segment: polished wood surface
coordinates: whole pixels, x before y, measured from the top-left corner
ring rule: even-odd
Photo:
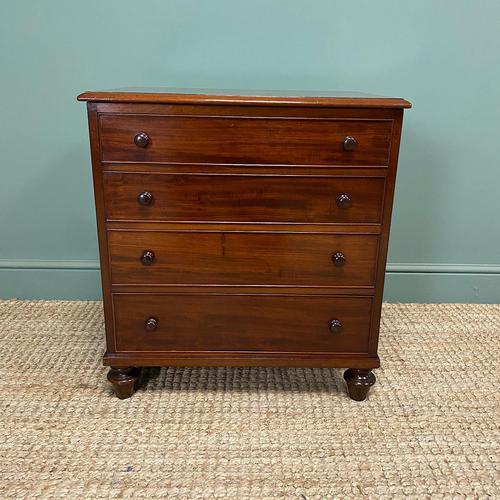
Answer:
[[[112,366],[109,371],[107,377],[116,396],[120,399],[128,399],[133,393],[140,375],[140,370],[136,367],[116,367]]]
[[[106,162],[152,162],[191,163],[323,165],[387,165],[388,161],[392,122],[387,120],[348,120],[305,118],[225,117],[218,116],[210,117],[187,116],[127,115],[103,114],[100,118],[101,158]],[[148,139],[146,146],[138,147],[137,136],[146,135]],[[348,146],[349,137],[357,143],[356,147]],[[231,147],[220,147],[224,143]]]
[[[193,295],[115,294],[113,298],[118,351],[212,351],[313,352],[333,353],[338,352],[352,352],[367,353],[370,316],[371,297],[351,297],[347,298],[322,296],[231,295],[227,294]],[[152,317],[158,320],[158,325],[154,332],[149,331],[144,324]],[[343,327],[332,333],[329,322],[333,319],[340,319]]]
[[[362,95],[330,94],[311,95],[202,92],[136,89],[129,91],[85,93],[79,99],[87,100],[100,251],[107,347],[103,363],[112,366],[108,378],[118,398],[132,395],[140,366],[195,365],[347,367],[345,377],[350,397],[362,401],[375,380],[370,370],[379,366],[377,351],[385,267],[403,111],[410,104],[403,100]]]
[[[381,223],[385,179],[381,177],[364,178],[317,175],[290,176],[278,175],[223,175],[155,173],[105,172],[103,176],[106,204],[106,217],[110,220],[206,221],[239,222],[355,223]],[[342,201],[345,197],[350,200],[348,204]]]
[[[362,401],[366,399],[370,387],[373,386],[376,380],[375,376],[370,369],[354,369],[350,368],[344,374],[344,378],[347,384],[349,394],[352,399],[358,401]]]
[[[165,366],[231,366],[262,367],[284,367],[337,368],[344,368],[348,366],[355,366],[361,369],[371,369],[380,367],[380,361],[377,355],[353,352],[348,353],[338,352],[333,353],[317,352],[291,352],[281,351],[277,352],[236,350],[228,351],[155,351],[124,351],[106,352],[103,357],[103,362],[105,366],[127,367],[131,365],[138,366],[158,367]]]
[[[326,106],[373,108],[394,108],[399,109],[411,107],[411,103],[403,99],[379,96],[358,92],[326,91],[241,90],[221,89],[196,89],[160,87],[132,87],[107,91],[91,91],[80,94],[77,99],[82,101],[103,102],[148,103],[215,104],[263,105]]]
[[[108,236],[112,284],[211,284],[234,285],[304,285],[370,287],[374,285],[378,237],[373,235],[349,235],[323,234],[242,232],[187,232],[133,231],[111,230]],[[344,263],[340,262],[339,252],[343,255]]]

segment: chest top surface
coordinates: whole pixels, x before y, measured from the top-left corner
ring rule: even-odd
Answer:
[[[125,88],[102,91],[88,91],[79,95],[78,99],[82,101],[140,103],[169,103],[192,104],[225,104],[268,105],[291,105],[364,108],[411,108],[411,103],[401,98],[380,96],[353,91],[272,90],[209,89],[191,88],[156,87],[129,87]]]

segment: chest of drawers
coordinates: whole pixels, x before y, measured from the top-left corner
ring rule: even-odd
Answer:
[[[155,88],[83,93],[78,99],[87,101],[100,254],[107,347],[103,363],[110,366],[108,378],[118,398],[131,397],[141,367],[174,365],[328,367],[348,368],[344,374],[350,398],[363,401],[375,379],[371,370],[379,366],[377,349],[385,267],[403,110],[411,106],[406,100],[357,94],[206,91]]]

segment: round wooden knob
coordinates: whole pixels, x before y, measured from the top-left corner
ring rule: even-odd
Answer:
[[[150,141],[148,134],[144,132],[141,132],[134,136],[134,142],[138,147],[145,148],[147,147]]]
[[[332,261],[336,267],[341,267],[345,265],[346,260],[345,256],[342,252],[338,251],[332,254]]]
[[[142,255],[140,261],[145,265],[150,265],[154,262],[155,256],[154,252],[150,250],[145,250]]]
[[[358,145],[357,141],[354,137],[350,136],[346,136],[343,142],[343,147],[345,151],[354,151]]]
[[[340,320],[336,319],[331,319],[329,322],[329,330],[333,333],[340,333],[342,329],[342,324]]]
[[[153,200],[153,195],[149,192],[146,191],[141,193],[137,196],[137,200],[141,205],[146,206],[151,205],[151,204]]]
[[[348,208],[351,206],[351,198],[346,194],[341,194],[337,196],[336,202],[338,207],[343,209]]]
[[[145,329],[148,331],[154,331],[157,329],[159,321],[154,317],[151,317],[147,319],[145,323]]]

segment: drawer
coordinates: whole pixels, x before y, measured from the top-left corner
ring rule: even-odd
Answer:
[[[157,174],[104,172],[103,176],[107,219],[115,220],[200,221],[227,222],[355,223],[381,223],[385,179],[380,177],[284,176],[275,175]]]
[[[105,162],[142,162],[241,164],[315,165],[387,166],[389,159],[389,152],[392,124],[392,120],[363,120],[315,118],[265,117],[236,117],[232,116],[206,117],[184,115],[100,114],[100,127],[101,160]]]
[[[199,232],[141,231],[109,230],[108,237],[112,283],[133,285],[164,284],[274,285],[361,286],[373,286],[375,279],[375,269],[378,239],[377,235],[347,235],[292,233],[226,232]]]
[[[113,298],[115,317],[115,334],[118,351],[217,351],[318,352],[332,353],[347,352],[366,353],[368,349],[371,303],[371,298],[358,297],[249,295],[206,295],[114,294]]]

